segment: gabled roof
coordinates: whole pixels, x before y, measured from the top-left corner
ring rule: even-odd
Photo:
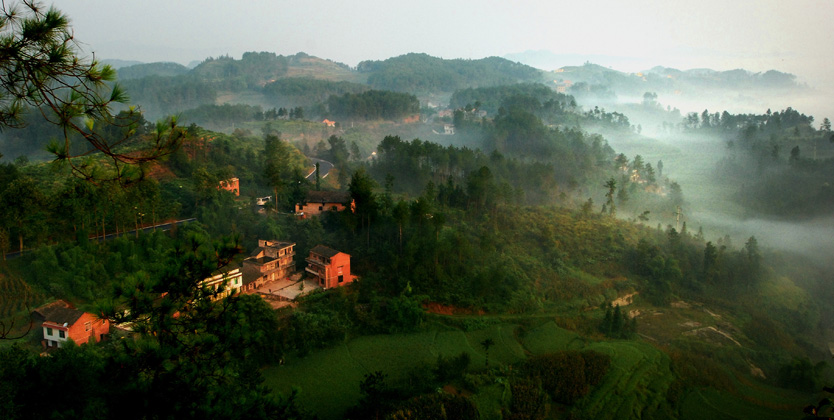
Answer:
[[[75,308],[67,302],[62,300],[58,300],[51,303],[36,309],[35,309],[34,313],[42,317],[44,322],[45,321],[53,322],[57,324],[62,324],[73,325],[84,313],[84,312]]]
[[[312,190],[307,192],[305,199],[305,202],[310,203],[310,202],[317,203],[342,203],[346,204],[351,202],[351,197],[349,192],[331,191],[318,191]]]
[[[336,255],[340,252],[326,246],[322,245],[318,245],[312,248],[310,252],[319,255],[323,256],[327,258],[331,258]]]

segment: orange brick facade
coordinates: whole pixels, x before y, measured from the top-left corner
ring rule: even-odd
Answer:
[[[68,340],[72,340],[78,344],[82,344],[90,342],[99,342],[109,333],[110,327],[109,321],[105,319],[99,319],[92,314],[84,312],[79,318],[72,323],[66,322],[62,323],[47,319],[42,323],[43,333],[43,343],[45,347],[62,347]]]
[[[347,209],[347,205],[340,203],[318,203],[296,204],[296,213],[302,213],[306,216],[314,216],[318,215],[327,211],[343,211]]]
[[[306,260],[308,264],[306,271],[314,276],[320,287],[327,289],[342,286],[352,283],[355,279],[355,276],[351,275],[350,264],[350,255],[345,253],[339,252],[325,246],[319,245],[311,250],[309,256]]]
[[[329,211],[343,211],[348,209],[355,212],[355,204],[349,193],[343,192],[315,191],[309,191],[303,203],[296,203],[295,212],[302,217],[316,216]]]

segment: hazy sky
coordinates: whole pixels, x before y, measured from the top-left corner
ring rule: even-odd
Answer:
[[[746,68],[755,72],[773,69],[791,72],[812,83],[825,77],[834,61],[834,0],[737,0],[663,1],[633,0],[538,1],[370,0],[334,1],[310,0],[249,1],[207,0],[145,0],[139,1],[77,0],[53,2],[71,17],[77,39],[99,58],[188,63],[211,56],[229,55],[238,59],[245,51],[269,51],[288,56],[299,51],[352,65],[366,59],[382,59],[411,52],[422,52],[445,58],[477,58],[544,49],[560,54],[594,54],[624,58],[621,70],[634,71],[660,65],[681,68],[707,67],[719,70]]]

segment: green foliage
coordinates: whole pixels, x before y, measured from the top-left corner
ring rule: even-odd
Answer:
[[[619,305],[613,306],[613,309],[609,302],[606,306],[606,312],[599,328],[606,336],[613,338],[629,338],[636,333],[636,318],[629,318],[627,314],[623,314]]]
[[[345,340],[350,324],[338,312],[331,310],[323,310],[315,312],[297,311],[290,317],[288,327],[286,331],[288,344],[294,348],[302,354],[306,354],[311,349],[325,347]]]
[[[276,102],[297,104],[304,106],[310,106],[319,103],[324,103],[332,96],[339,96],[347,94],[358,94],[370,89],[367,86],[350,82],[322,80],[314,78],[289,77],[277,80],[266,84],[263,89],[264,94]]]
[[[447,358],[442,355],[439,355],[434,370],[436,380],[441,383],[447,383],[453,381],[462,379],[464,374],[469,367],[471,362],[471,356],[466,352],[462,352],[457,356]]]
[[[806,357],[804,358],[795,358],[789,363],[783,365],[778,372],[777,382],[779,386],[807,392],[813,392],[820,389],[823,383],[822,375],[828,366],[826,362],[822,361],[814,364]]]
[[[503,417],[507,419],[520,420],[524,419],[535,420],[544,419],[548,413],[548,396],[542,388],[541,379],[536,377],[516,377],[511,380],[510,387],[512,398],[509,408],[505,413]]]
[[[0,47],[3,51],[3,69],[0,73],[0,127],[23,127],[25,111],[36,109],[48,123],[61,127],[60,141],[50,142],[48,149],[57,162],[70,166],[73,172],[85,178],[131,180],[130,165],[151,162],[172,152],[178,145],[183,135],[171,118],[169,129],[136,139],[133,123],[125,123],[125,131],[115,139],[99,130],[99,126],[121,123],[110,107],[127,101],[127,96],[121,85],[113,84],[115,73],[112,67],[80,58],[80,54],[69,24],[69,18],[54,7],[45,8],[33,1],[0,6]],[[107,159],[108,167],[91,167],[84,157],[94,151]],[[132,107],[125,111],[130,121],[139,115],[139,111]],[[79,140],[87,146],[80,149],[72,144]]]
[[[565,404],[572,404],[582,397],[588,394],[591,388],[597,385],[602,381],[611,365],[611,357],[602,353],[591,351],[580,352],[574,351],[567,351],[558,353],[538,355],[526,360],[521,368],[522,376],[528,380],[535,378],[540,381],[542,389],[546,391],[555,401]]]
[[[258,115],[262,120],[263,112],[261,106],[256,106],[241,104],[230,104],[226,103],[221,105],[211,104],[204,104],[192,109],[185,110],[181,114],[181,120],[185,123],[195,123],[207,128],[212,129],[221,130],[229,127],[258,119]]]
[[[24,373],[30,390],[15,394],[11,403],[20,408],[20,418],[27,418],[32,412],[46,418],[59,413],[73,413],[82,418],[240,418],[273,418],[280,413],[297,415],[292,396],[280,402],[275,401],[261,384],[262,379],[257,369],[263,363],[279,356],[276,315],[261,298],[252,295],[231,297],[215,301],[218,291],[202,288],[199,283],[238,252],[233,243],[224,242],[208,243],[201,229],[189,227],[180,230],[177,239],[167,240],[159,235],[143,237],[158,244],[143,247],[152,258],[140,268],[132,257],[121,261],[111,257],[107,261],[108,271],[129,273],[112,283],[113,291],[104,297],[100,297],[90,311],[117,323],[130,322],[132,334],[124,339],[98,345],[70,346],[60,349],[49,358],[31,357]],[[140,253],[131,241],[119,240],[112,245],[131,257]],[[55,389],[54,393],[66,396],[46,401],[34,398],[36,389]],[[21,371],[4,371],[0,383],[5,383]],[[128,400],[135,402],[129,413],[123,410]],[[1,358],[21,356],[4,352]],[[46,261],[42,255],[37,261]]]
[[[169,77],[182,75],[188,72],[188,68],[180,64],[171,62],[158,62],[154,63],[143,63],[119,68],[117,72],[119,80],[138,79],[151,76],[156,76]]]
[[[360,93],[346,93],[340,96],[331,95],[327,101],[329,111],[334,117],[371,120],[381,119],[390,120],[396,120],[419,113],[419,102],[415,95],[388,91],[370,90]]]
[[[450,107],[456,109],[479,103],[478,109],[483,110],[492,115],[497,114],[502,107],[506,110],[519,106],[522,98],[532,99],[525,101],[533,105],[524,107],[526,111],[535,113],[545,118],[544,110],[550,113],[562,113],[568,108],[572,98],[567,95],[556,92],[542,84],[520,83],[490,87],[470,88],[455,91],[450,99]]]
[[[450,92],[468,87],[505,85],[522,81],[537,82],[541,77],[541,71],[528,66],[497,57],[491,57],[478,60],[466,60],[462,59],[446,60],[423,54],[410,53],[402,56],[390,58],[384,61],[365,61],[358,63],[357,71],[369,74],[367,83],[377,89],[414,92]]]
[[[411,399],[395,407],[393,412],[384,417],[389,420],[442,420],[449,419],[472,420],[477,420],[481,418],[477,409],[470,399],[460,395],[452,395],[444,393],[433,393],[419,396]]]
[[[163,115],[214,103],[218,95],[218,88],[209,83],[199,80],[188,74],[166,77],[155,75],[137,79],[127,79],[122,82],[124,87],[131,95],[134,101],[142,105],[150,115],[155,116]]]

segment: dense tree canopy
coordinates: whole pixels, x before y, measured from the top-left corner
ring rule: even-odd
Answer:
[[[541,77],[541,71],[525,65],[496,57],[485,58],[478,60],[466,60],[462,59],[446,60],[423,54],[412,53],[380,61],[363,61],[356,67],[360,72],[369,73],[368,82],[373,88],[404,92],[450,92],[468,87],[491,86],[521,82],[538,82]]]
[[[413,115],[419,113],[419,102],[415,96],[410,94],[385,91],[370,90],[365,92],[356,94],[346,93],[340,96],[330,96],[327,102],[329,112],[336,117],[347,118],[359,118],[369,120],[379,119],[394,120]]]

